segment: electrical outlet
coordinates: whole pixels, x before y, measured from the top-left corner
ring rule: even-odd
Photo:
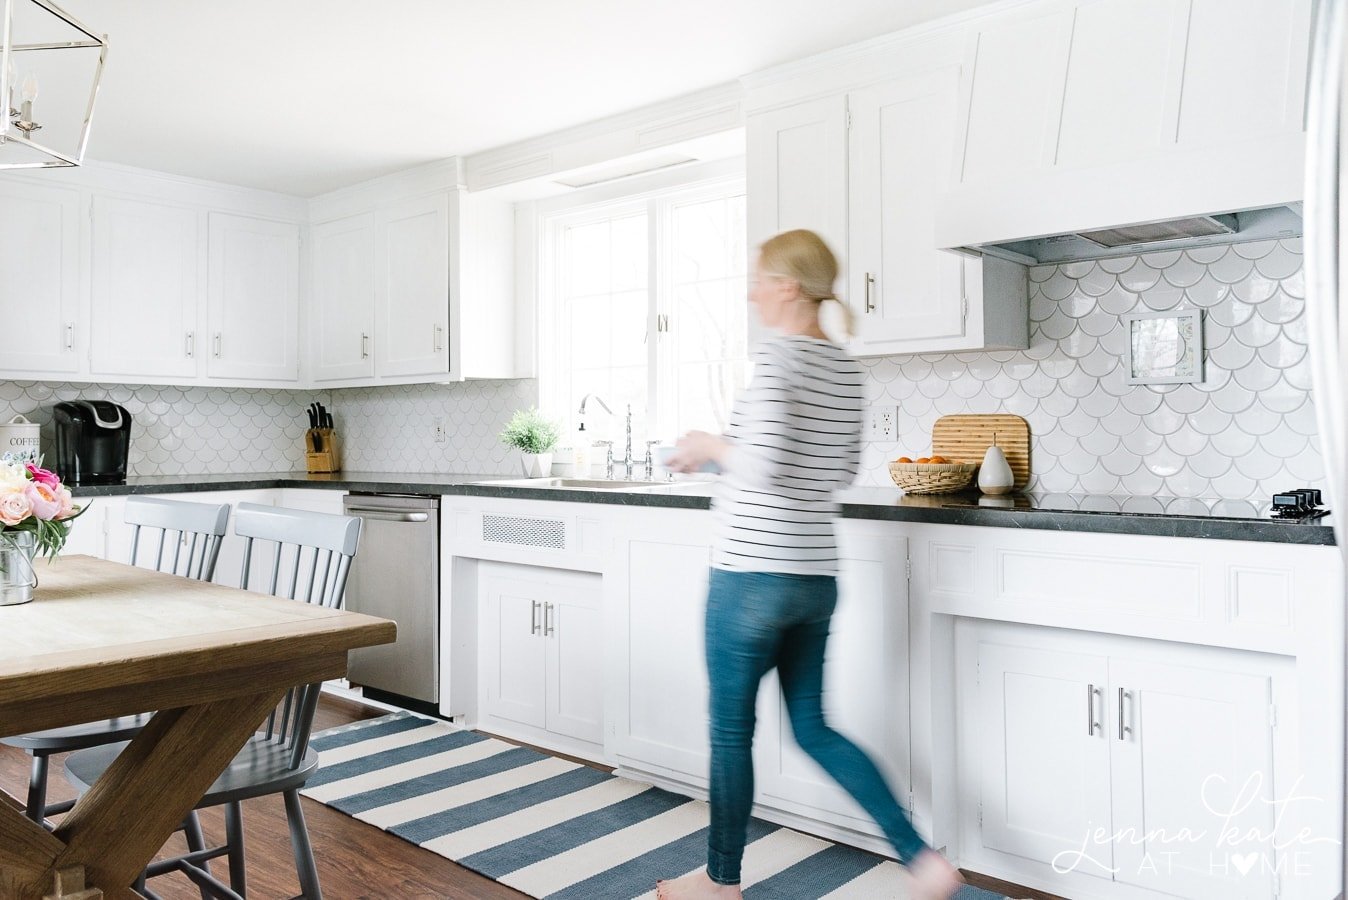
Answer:
[[[447,440],[447,431],[446,420],[442,417],[438,417],[434,419],[434,441],[437,443],[445,443]]]
[[[897,440],[897,405],[873,405],[868,408],[867,440],[880,442]]]

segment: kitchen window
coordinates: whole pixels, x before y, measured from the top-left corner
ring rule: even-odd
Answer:
[[[644,457],[643,439],[658,439],[668,443],[689,429],[724,430],[735,393],[744,386],[748,376],[747,340],[745,188],[742,178],[734,177],[563,210],[543,218],[541,396],[546,409],[575,428],[581,398],[593,392],[607,402],[614,414],[610,419],[595,403],[587,404],[586,426],[593,439],[613,438],[616,458],[622,456],[623,418],[628,403],[633,409],[634,458]]]

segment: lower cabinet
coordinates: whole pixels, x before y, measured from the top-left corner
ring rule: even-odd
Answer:
[[[480,728],[555,746],[547,736],[573,741],[595,746],[595,752],[602,756],[603,726],[603,624],[600,579],[598,575],[512,564],[483,562],[477,575],[480,633]]]
[[[708,692],[704,649],[704,617],[711,555],[709,514],[676,510],[631,511],[632,521],[616,544],[610,610],[617,659],[614,663],[612,749],[619,764],[705,787],[709,761]]]
[[[956,630],[960,701],[959,770],[968,865],[991,860],[1005,873],[1055,873],[1064,887],[1075,882],[1082,895],[1093,895],[1090,881],[1111,881],[1189,898],[1268,898],[1276,895],[1276,873],[1291,863],[1278,853],[1275,797],[1286,796],[1291,786],[1279,783],[1274,763],[1276,690],[1290,673],[1287,661],[1264,654],[1031,626],[962,620]]]
[[[890,526],[844,520],[838,524],[840,558],[838,601],[826,652],[824,706],[827,723],[860,746],[872,757],[905,809],[912,809],[909,793],[909,683],[906,647],[908,643],[907,540]],[[881,834],[871,818],[796,744],[775,673],[771,674],[760,697],[756,764],[759,802],[817,820],[874,835]]]

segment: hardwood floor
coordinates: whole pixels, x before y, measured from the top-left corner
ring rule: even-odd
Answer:
[[[477,874],[446,859],[306,798],[302,800],[325,896],[339,900],[516,900],[528,896]],[[250,900],[293,897],[299,892],[282,801],[278,795],[244,803]],[[21,751],[0,744],[0,790],[16,797],[26,796],[30,758]],[[313,725],[318,730],[381,715],[381,711],[324,695]],[[154,879],[148,886],[166,900],[199,900],[199,891],[183,876],[175,873]],[[1005,893],[1014,898],[1056,899],[1052,896],[965,871],[968,883]],[[75,796],[64,777],[63,756],[53,758],[49,798],[52,802]],[[200,815],[208,841],[223,841],[224,821],[220,810],[207,810]],[[186,850],[180,834],[171,840],[169,854]],[[225,872],[224,860],[212,864],[218,875]]]

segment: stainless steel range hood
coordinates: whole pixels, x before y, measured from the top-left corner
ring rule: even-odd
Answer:
[[[1028,265],[1052,264],[1249,241],[1300,237],[1303,231],[1301,203],[1282,205],[1215,214],[1086,230],[1069,233],[950,248],[958,252],[999,257]]]

